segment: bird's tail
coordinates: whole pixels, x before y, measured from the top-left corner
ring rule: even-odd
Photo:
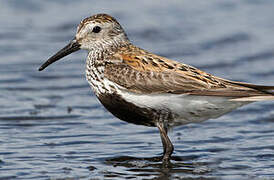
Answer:
[[[253,96],[249,97],[235,98],[234,98],[229,101],[236,101],[240,102],[238,101],[251,102],[266,101],[273,101],[274,99],[274,95],[272,96]]]
[[[242,86],[250,88],[258,91],[258,95],[254,95],[246,97],[234,98],[230,100],[232,101],[248,101],[252,102],[261,101],[270,101],[274,100],[274,86],[266,86],[250,84],[246,83],[238,82],[232,82],[233,84]]]

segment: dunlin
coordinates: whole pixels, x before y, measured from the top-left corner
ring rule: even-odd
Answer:
[[[163,147],[163,159],[164,164],[169,163],[170,157],[174,148],[167,134],[170,127],[191,123],[196,123],[204,121],[211,118],[216,118],[241,106],[251,102],[267,100],[274,100],[274,86],[264,86],[232,81],[217,77],[191,66],[168,59],[151,53],[135,46],[130,42],[126,34],[120,24],[112,17],[106,14],[97,14],[82,20],[77,29],[75,38],[66,46],[50,58],[40,67],[39,71],[43,70],[49,65],[67,55],[81,49],[88,50],[88,55],[86,61],[86,78],[98,99],[104,106],[108,110],[115,116],[122,120],[139,125],[154,126],[159,129]]]

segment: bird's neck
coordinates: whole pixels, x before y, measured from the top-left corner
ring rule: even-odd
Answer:
[[[88,55],[86,61],[86,78],[96,95],[99,96],[99,94],[106,93],[112,93],[113,89],[109,87],[110,82],[104,77],[105,63],[109,60],[111,56],[124,47],[128,47],[132,45],[131,44],[130,41],[126,40],[128,41],[124,41],[117,43],[109,43],[104,45],[104,46],[100,45],[96,48],[91,49],[88,51]]]
[[[105,59],[113,54],[115,54],[120,48],[130,46],[131,44],[127,38],[126,36],[122,38],[117,37],[110,40],[106,40],[106,41],[102,43],[103,42],[98,43],[94,43],[94,45],[91,50],[90,48],[88,51],[88,56],[87,61],[91,61],[86,63],[92,65],[102,62]]]
[[[104,94],[106,93],[110,94],[117,90],[116,89],[112,87],[116,87],[116,85],[105,78],[104,74],[105,68],[105,66],[111,56],[124,47],[131,46],[131,42],[127,41],[126,42],[109,45],[105,45],[104,47],[100,46],[99,45],[97,49],[89,50],[86,62],[86,78],[94,92],[95,92],[96,96],[100,96],[100,94]]]

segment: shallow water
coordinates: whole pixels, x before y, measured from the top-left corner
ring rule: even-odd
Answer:
[[[213,74],[230,79],[262,84],[274,84],[274,12],[274,1],[244,0],[214,1],[168,1],[149,2],[145,1],[115,1],[107,2],[82,0],[76,1],[65,1],[3,0],[0,7],[0,121],[0,179],[153,179],[269,179],[274,178],[274,102],[267,102],[251,104],[217,119],[198,124],[191,124],[175,128],[170,134],[175,150],[172,160],[172,167],[162,168],[160,159],[162,148],[157,129],[128,124],[115,118],[101,106],[91,91],[84,77],[84,60],[87,52],[76,53],[53,65],[42,72],[37,71],[38,67],[51,55],[64,46],[73,36],[78,23],[83,18],[99,12],[109,13],[116,17],[126,30],[130,38],[135,44],[153,52],[195,66]]]

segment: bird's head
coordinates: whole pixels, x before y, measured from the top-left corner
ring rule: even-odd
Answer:
[[[112,51],[119,47],[129,43],[127,36],[123,29],[116,19],[106,14],[97,14],[82,20],[78,26],[76,34],[74,39],[66,46],[51,57],[38,69],[41,71],[51,64],[72,53],[81,49],[83,49],[100,53],[103,53],[108,51]]]

